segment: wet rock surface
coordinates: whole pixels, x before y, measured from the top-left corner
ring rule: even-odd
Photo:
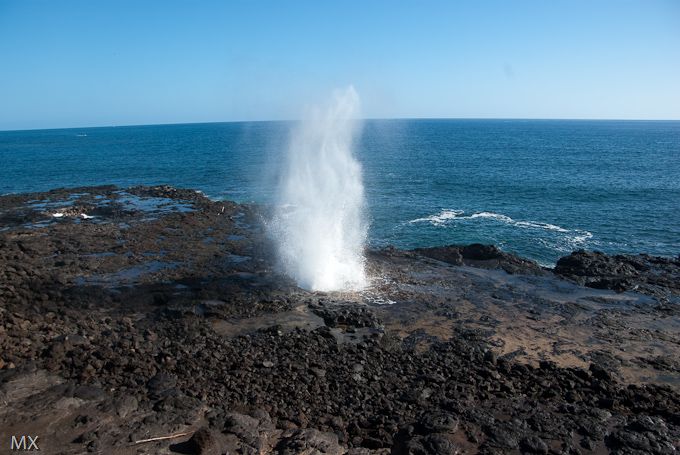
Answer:
[[[554,270],[555,273],[589,287],[601,289],[609,289],[617,291],[637,291],[665,299],[676,297],[680,294],[680,256],[675,258],[662,258],[641,254],[636,256],[632,255],[619,255],[611,256],[598,252],[576,251],[571,254],[559,259]]]
[[[546,273],[537,263],[503,252],[493,245],[473,244],[468,245],[452,245],[440,247],[425,248],[415,249],[414,251],[424,256],[455,265],[468,265],[482,268],[497,269],[501,269],[511,274],[536,274],[540,275]]]
[[[162,187],[96,187],[0,197],[0,442],[22,434],[37,435],[43,453],[270,453],[293,454],[611,453],[677,453],[680,436],[678,284],[674,259],[614,257],[578,252],[559,263],[554,273],[483,244],[407,251],[389,249],[369,252],[367,265],[374,284],[364,292],[323,294],[303,291],[277,272],[255,208],[210,200],[193,191]],[[624,289],[597,284],[597,280],[625,275],[630,281]]]

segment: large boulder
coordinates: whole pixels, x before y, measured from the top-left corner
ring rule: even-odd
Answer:
[[[417,254],[454,265],[466,265],[480,268],[491,269],[501,269],[511,274],[522,274],[541,275],[546,273],[538,264],[533,261],[521,258],[515,255],[504,252],[494,245],[487,245],[475,243],[468,245],[451,245],[439,247],[425,248],[420,248],[413,250]]]
[[[582,285],[599,289],[610,289],[618,292],[629,291],[635,291],[662,298],[667,298],[672,295],[680,295],[680,258],[668,258],[645,255],[608,255],[601,252],[594,252],[578,250],[558,260],[553,273],[577,282]]]

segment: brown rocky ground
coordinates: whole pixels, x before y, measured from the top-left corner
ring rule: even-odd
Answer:
[[[372,287],[359,293],[311,293],[300,289],[276,271],[256,208],[209,200],[197,192],[166,187],[95,187],[0,197],[0,452],[9,451],[11,435],[34,435],[44,453],[333,453],[372,454],[532,453],[676,453],[680,443],[680,307],[679,303],[680,261],[673,259],[577,252],[561,260],[553,271],[485,245],[456,246],[410,251],[387,249],[367,253]]]

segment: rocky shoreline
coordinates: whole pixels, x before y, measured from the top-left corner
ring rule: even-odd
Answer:
[[[5,451],[13,435],[37,435],[42,453],[270,453],[293,454],[612,453],[678,453],[680,436],[680,258],[608,255],[582,251],[563,257],[552,270],[485,245],[452,246],[406,251],[391,249],[369,251],[367,265],[373,285],[359,293],[311,293],[300,289],[277,271],[256,207],[212,201],[195,191],[163,187],[118,188],[106,186],[0,196],[0,443]]]

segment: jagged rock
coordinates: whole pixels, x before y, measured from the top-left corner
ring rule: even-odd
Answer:
[[[159,372],[148,381],[147,386],[148,391],[150,396],[154,397],[158,397],[162,395],[166,391],[173,388],[177,382],[177,378],[173,375],[163,372]]]
[[[663,298],[667,298],[671,295],[680,295],[680,258],[664,258],[645,255],[609,255],[599,252],[594,252],[579,250],[559,259],[554,269],[554,273],[573,280],[585,286],[601,289],[610,289],[616,291],[636,291]]]
[[[455,432],[458,426],[459,421],[456,417],[449,414],[441,413],[427,413],[419,422],[419,426],[421,427],[421,431],[425,433],[444,433]]]
[[[354,304],[348,304],[340,302],[322,302],[310,305],[312,311],[323,318],[325,323],[328,327],[373,328],[378,328],[382,327],[382,322],[375,314],[371,308]]]
[[[276,449],[280,455],[318,455],[322,454],[335,455],[342,455],[347,451],[338,444],[338,438],[336,434],[322,432],[315,429],[297,429],[284,432],[279,443],[277,444]]]
[[[158,187],[126,191],[113,188],[63,190],[35,195],[0,196],[0,223],[10,223],[0,234],[0,398],[0,436],[17,427],[43,432],[56,445],[49,450],[66,453],[125,451],[127,443],[184,431],[205,420],[207,428],[194,434],[192,444],[209,453],[217,444],[221,453],[347,452],[359,455],[394,453],[455,453],[463,450],[484,453],[526,452],[545,453],[543,442],[554,452],[574,453],[581,449],[601,451],[669,453],[680,433],[680,399],[676,389],[641,379],[638,385],[624,382],[631,371],[676,383],[675,338],[672,322],[680,313],[676,300],[588,290],[491,246],[477,245],[415,251],[368,250],[366,269],[378,278],[367,291],[350,295],[310,293],[276,272],[272,251],[261,238],[254,207],[210,200],[192,191]],[[628,256],[617,272],[653,296],[672,295],[674,259]],[[100,217],[94,222],[84,218],[48,220],[48,227],[22,227],[21,223],[41,223],[47,216],[29,208],[31,200],[62,204],[77,200],[74,210]],[[558,341],[537,353],[530,352],[531,333],[558,333]],[[186,443],[172,439],[138,447],[143,451],[186,450]],[[575,326],[586,336],[588,352],[571,351],[580,344],[567,333]],[[595,364],[591,370],[561,363],[561,355]],[[502,316],[522,329],[504,334]],[[396,304],[379,306],[370,293],[378,293]],[[502,269],[527,276],[512,276],[482,269]],[[62,431],[80,442],[59,442]],[[462,268],[439,263],[432,258],[466,266]],[[144,204],[157,208],[149,217]],[[594,266],[593,273],[610,273]]]
[[[203,427],[194,432],[190,439],[186,443],[175,446],[173,451],[189,454],[202,455],[221,455],[231,453],[229,449],[234,449],[227,444],[226,445],[224,438],[207,427]]]
[[[547,454],[549,450],[548,445],[540,438],[536,436],[531,436],[523,438],[520,444],[520,448],[524,453],[541,454]]]
[[[455,265],[470,265],[483,268],[497,268],[502,269],[511,274],[517,274],[521,273],[535,275],[541,275],[546,273],[539,265],[534,262],[502,251],[493,245],[473,244],[469,245],[450,245],[441,247],[423,248],[419,248],[412,251],[424,256]]]
[[[124,418],[132,413],[137,410],[138,406],[138,401],[135,397],[127,395],[122,397],[116,401],[115,406],[116,412],[119,417]]]
[[[269,449],[272,438],[275,431],[269,416],[266,412],[260,410],[251,415],[247,415],[235,412],[231,412],[226,415],[223,432],[235,436],[240,446],[246,450],[253,450],[259,453]]]

